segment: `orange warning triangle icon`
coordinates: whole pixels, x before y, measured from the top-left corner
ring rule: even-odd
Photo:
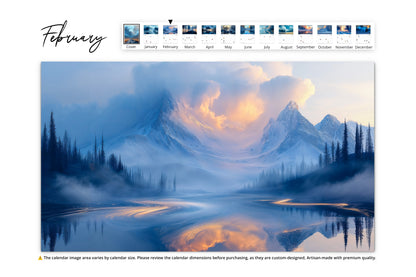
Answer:
[[[43,257],[39,256],[38,260],[42,260],[42,258]]]

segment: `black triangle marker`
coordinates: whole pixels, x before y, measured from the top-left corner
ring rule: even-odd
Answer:
[[[171,19],[168,20],[170,25],[171,23],[172,25],[173,20]]]

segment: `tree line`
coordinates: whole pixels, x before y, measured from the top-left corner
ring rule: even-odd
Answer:
[[[118,160],[114,154],[109,155],[107,160],[104,148],[104,136],[101,137],[101,145],[98,145],[96,136],[95,138],[93,152],[89,150],[86,155],[82,155],[80,150],[77,145],[76,138],[72,143],[68,132],[65,130],[63,138],[56,136],[56,127],[53,112],[51,112],[49,126],[49,131],[47,128],[45,123],[42,131],[41,148],[41,160],[42,174],[55,174],[53,173],[69,174],[75,170],[80,169],[84,171],[90,171],[107,166],[115,172],[122,174],[129,179],[130,177],[127,168],[123,163],[119,155]]]
[[[362,125],[356,124],[354,153],[351,156],[349,152],[348,130],[347,125],[344,119],[344,128],[342,145],[341,146],[338,140],[336,147],[334,141],[331,144],[331,148],[328,147],[328,143],[325,143],[324,151],[319,156],[319,167],[324,167],[334,163],[347,163],[350,159],[355,160],[366,160],[374,158],[374,149],[372,140],[370,124],[368,124],[366,139],[364,136]]]
[[[118,157],[112,153],[107,157],[105,150],[104,138],[103,134],[99,144],[95,135],[93,149],[86,152],[86,154],[82,154],[80,149],[77,145],[76,139],[72,142],[68,132],[65,130],[63,137],[58,137],[56,133],[56,127],[53,112],[50,113],[49,130],[45,122],[43,128],[41,142],[41,167],[42,185],[43,189],[49,187],[55,175],[60,174],[70,176],[89,175],[100,170],[110,170],[114,173],[122,177],[127,184],[136,186],[142,188],[156,190],[163,192],[169,190],[176,191],[176,175],[173,179],[172,184],[168,184],[168,178],[166,174],[162,172],[159,178],[151,175],[145,176],[140,168],[133,170],[128,168],[123,162],[120,155]]]
[[[246,184],[243,186],[244,190],[262,188],[276,188],[280,185],[288,181],[296,179],[320,169],[332,165],[336,167],[342,168],[342,166],[347,164],[351,161],[359,161],[374,160],[374,150],[370,126],[369,124],[366,134],[364,134],[362,125],[356,125],[354,146],[354,153],[350,153],[349,150],[348,130],[346,122],[344,120],[344,127],[342,144],[338,141],[336,144],[332,142],[330,148],[326,142],[323,153],[319,154],[319,162],[318,164],[310,162],[308,165],[303,158],[301,163],[297,165],[285,165],[282,161],[280,167],[272,168],[266,171],[263,170],[259,176],[251,183]],[[355,166],[360,167],[359,163]],[[346,174],[344,171],[342,174]]]

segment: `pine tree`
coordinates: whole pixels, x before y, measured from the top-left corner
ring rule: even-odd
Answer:
[[[71,143],[71,139],[72,138],[68,137],[68,141],[66,153],[67,153],[67,158],[68,164],[72,162],[72,154]]]
[[[100,164],[103,165],[105,164],[105,158],[104,143],[103,134],[102,137],[101,143],[100,158]]]
[[[117,171],[117,159],[113,153],[110,156],[108,161],[110,168],[114,170],[115,171]]]
[[[57,168],[57,146],[56,129],[54,120],[53,116],[53,112],[51,112],[50,118],[49,137],[48,150],[49,154],[50,168],[54,172]]]
[[[94,163],[97,164],[98,162],[98,154],[97,143],[97,139],[95,135],[94,148]]]
[[[64,159],[63,152],[63,144],[60,137],[58,138],[57,147],[57,159],[56,157],[57,163],[57,168],[58,172],[63,172],[63,157]]]
[[[87,154],[85,158],[86,162],[89,164],[93,163],[93,157],[94,159],[93,155],[89,149],[87,152]]]
[[[176,192],[176,175],[174,176],[173,185],[173,191]]]
[[[46,122],[44,125],[41,142],[41,167],[43,173],[47,168],[48,154],[48,137],[47,133]]]
[[[360,134],[359,130],[358,123],[356,124],[355,141],[355,157],[356,159],[360,159],[361,157],[361,147]]]
[[[321,153],[319,156],[319,167],[322,168],[323,166],[323,158]]]
[[[336,156],[335,159],[336,157],[336,162],[340,162],[341,160],[341,153],[340,144],[341,143],[337,142],[337,146],[335,156]]]
[[[348,133],[346,121],[344,118],[344,133],[343,137],[342,148],[341,152],[342,158],[343,161],[346,162],[348,161]]]
[[[360,144],[361,156],[362,158],[362,153],[364,152],[363,141],[364,140],[363,136],[363,132],[362,125],[360,125]]]
[[[335,148],[334,141],[332,141],[331,148],[331,159],[333,163],[336,161],[335,158]]]
[[[117,172],[122,172],[124,168],[124,167],[121,160],[121,156],[119,154],[119,158],[117,168]]]
[[[324,156],[324,165],[327,166],[330,164],[330,155],[328,149],[327,143],[325,143]]]
[[[371,131],[370,124],[368,124],[367,139],[367,150],[366,152],[370,155],[372,155],[374,150],[373,147],[371,135]]]
[[[68,151],[70,143],[69,140],[68,134],[66,130],[65,129],[62,145],[62,151],[61,156],[62,154],[62,168],[65,169],[68,167],[70,151]]]
[[[44,152],[48,153],[47,152],[48,142],[48,137],[46,124],[45,122],[42,134],[41,145],[42,154]]]
[[[76,142],[76,138],[74,141],[72,153],[72,159],[73,163],[77,163],[78,161],[78,152]]]

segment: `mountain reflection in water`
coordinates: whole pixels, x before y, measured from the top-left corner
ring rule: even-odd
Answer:
[[[240,218],[231,218],[226,220],[209,223],[191,228],[184,232],[169,245],[169,250],[184,251],[205,251],[209,250],[214,251],[220,251],[224,250],[233,251],[267,251],[266,243],[267,233],[252,221]]]
[[[233,196],[225,197],[194,197],[190,199],[169,199],[135,200],[126,205],[96,208],[67,210],[58,212],[47,207],[42,207],[42,251],[310,251],[324,251],[328,252],[349,251],[374,251],[372,240],[374,236],[373,219],[371,213],[344,205],[311,205],[316,203],[297,205],[287,205],[300,203],[285,201],[275,204],[279,201],[262,201],[254,198]]]

